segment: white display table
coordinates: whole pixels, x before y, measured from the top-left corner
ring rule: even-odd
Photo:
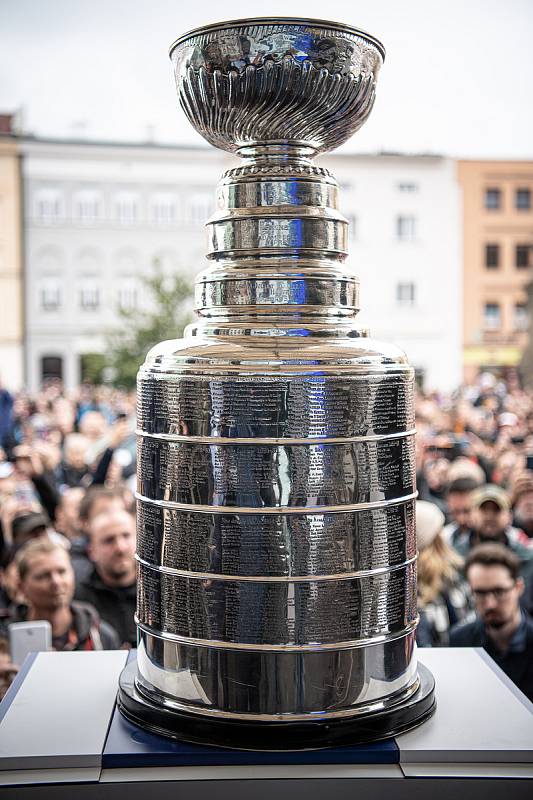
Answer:
[[[419,658],[432,672],[436,681],[438,706],[435,715],[420,727],[395,739],[370,745],[301,752],[247,752],[175,742],[144,731],[124,720],[115,707],[117,679],[129,655],[124,651],[31,654],[0,707],[0,780],[2,798],[66,798],[119,798],[213,798],[217,800],[264,797],[322,799],[327,791],[336,799],[358,796],[366,798],[448,798],[456,789],[458,798],[506,797],[510,800],[533,797],[533,793],[533,707],[481,649],[419,650]]]

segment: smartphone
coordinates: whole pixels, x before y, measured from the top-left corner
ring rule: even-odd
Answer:
[[[12,662],[20,667],[23,663],[27,655],[31,652],[45,651],[50,649],[52,645],[52,631],[50,623],[44,620],[38,620],[38,621],[13,623],[9,625],[9,634],[11,658]]]

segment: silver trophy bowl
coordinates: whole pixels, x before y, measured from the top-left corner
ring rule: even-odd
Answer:
[[[383,46],[373,36],[348,26],[319,20],[273,19],[240,20],[208,26],[181,36],[170,48],[181,105],[192,125],[209,143],[234,153],[246,145],[260,142],[305,143],[317,153],[333,149],[344,143],[367,119],[374,101],[376,79],[385,54]]]
[[[364,123],[371,109],[384,47],[369,34],[333,22],[257,18],[208,26],[181,36],[171,48],[180,101],[191,123],[210,143],[243,157],[241,165],[224,173],[217,190],[217,212],[208,222],[208,261],[196,281],[196,320],[181,339],[160,343],[149,352],[138,377],[138,657],[121,676],[119,705],[124,714],[141,725],[179,738],[242,747],[283,749],[313,747],[383,738],[420,723],[434,711],[433,679],[416,661],[416,549],[415,530],[414,371],[398,348],[375,341],[354,322],[359,308],[359,281],[346,265],[348,223],[338,210],[338,184],[328,171],[314,164],[311,157],[341,144]]]

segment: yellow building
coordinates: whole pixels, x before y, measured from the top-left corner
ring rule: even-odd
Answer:
[[[11,135],[11,115],[0,115],[0,385],[10,390],[20,389],[24,382],[23,353],[24,324],[23,317],[23,298],[21,176],[19,150],[16,138]]]
[[[507,368],[518,366],[527,342],[528,319],[526,286],[532,278],[533,248],[533,161],[458,161],[458,175],[463,193],[463,227],[464,287],[463,327],[464,335],[464,378],[468,381],[486,368],[504,374]]]

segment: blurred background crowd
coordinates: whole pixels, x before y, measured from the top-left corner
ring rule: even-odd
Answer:
[[[9,624],[22,621],[49,620],[54,649],[101,649],[135,646],[135,398],[135,393],[84,385],[74,393],[64,392],[60,383],[52,382],[35,395],[0,390],[0,674],[4,693],[19,665],[12,663],[9,646]],[[522,389],[518,376],[511,372],[504,381],[487,372],[452,395],[419,392],[416,400],[418,497],[417,501],[419,646],[483,646],[527,695],[533,699],[533,493],[533,392]]]

